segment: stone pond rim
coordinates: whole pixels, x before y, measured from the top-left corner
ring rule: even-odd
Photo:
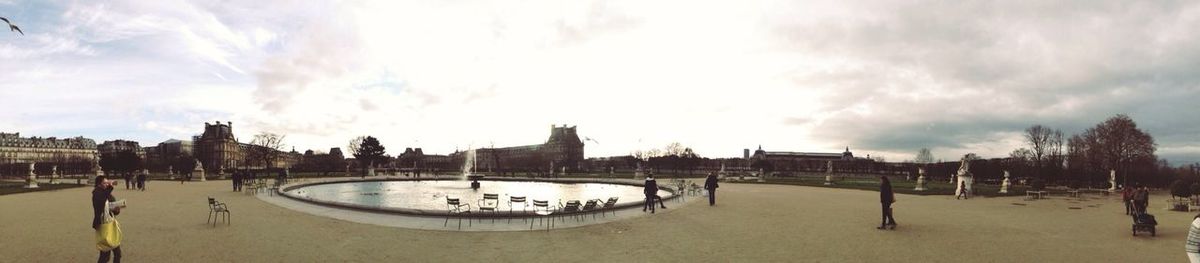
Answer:
[[[295,200],[323,206],[370,212],[417,216],[438,217],[487,218],[504,218],[541,217],[531,211],[527,211],[508,213],[483,213],[455,214],[442,210],[429,210],[373,206],[315,199],[297,196],[288,192],[292,190],[315,185],[362,182],[413,181],[452,181],[461,180],[461,178],[372,178],[362,179],[348,178],[336,180],[288,184],[275,190],[277,194]],[[598,183],[644,187],[644,183],[628,181],[615,181],[600,179],[576,178],[565,179],[509,178],[488,178],[481,181],[539,182],[571,184],[571,183]],[[583,214],[595,212],[616,210],[643,206],[643,201],[619,203],[612,209],[601,209],[568,213],[556,213],[553,215],[560,215]],[[681,194],[674,189],[658,186],[659,190],[671,193],[671,195],[663,197],[663,201],[671,200],[677,198]]]

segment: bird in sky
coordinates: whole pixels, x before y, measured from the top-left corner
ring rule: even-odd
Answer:
[[[18,32],[19,33],[23,36],[24,34],[22,30],[17,26],[12,24],[8,19],[4,17],[0,17],[0,20],[2,20],[6,23],[7,23],[10,29],[10,31]]]
[[[595,140],[588,137],[585,137],[584,141],[591,141],[598,144],[598,141]]]

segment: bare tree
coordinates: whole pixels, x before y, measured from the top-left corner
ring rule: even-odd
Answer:
[[[1037,174],[1044,177],[1050,164],[1061,164],[1061,159],[1063,148],[1063,136],[1061,131],[1038,124],[1025,129],[1024,137],[1029,146],[1029,160],[1033,163],[1033,167]],[[1053,171],[1058,171],[1059,165],[1055,165]]]
[[[681,144],[682,143],[676,142],[672,142],[663,148],[663,156],[680,156],[688,149]]]
[[[283,150],[285,146],[283,141],[286,136],[267,132],[262,132],[262,133],[255,135],[251,142],[251,146],[248,153],[248,159],[258,162],[266,168],[275,168],[274,165],[284,153]]]
[[[930,149],[926,148],[921,148],[918,152],[915,158],[914,162],[918,164],[928,164],[933,162],[934,158],[932,154]]]
[[[347,148],[352,155],[358,154],[360,150],[360,147],[367,137],[368,136],[358,136],[349,141],[348,146]]]

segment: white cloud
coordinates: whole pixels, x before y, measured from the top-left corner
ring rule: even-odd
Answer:
[[[234,121],[241,138],[263,130],[285,134],[298,149],[341,147],[354,135],[375,134],[393,151],[412,146],[443,153],[464,147],[523,145],[543,142],[548,124],[579,124],[580,133],[603,143],[588,145],[588,156],[616,155],[678,141],[706,156],[736,156],[759,143],[772,150],[837,151],[849,145],[856,153],[905,160],[922,147],[933,147],[940,158],[953,159],[966,151],[1001,157],[1020,144],[1016,131],[1038,122],[1074,132],[1118,113],[1128,113],[1158,138],[1164,155],[1198,157],[1194,141],[1200,123],[1176,121],[1200,112],[1189,104],[1200,98],[1200,36],[1191,31],[1200,18],[1200,5],[1183,2],[1110,2],[1066,3],[902,1],[746,1],[738,2],[674,1],[537,1],[372,1],[330,2],[249,1],[238,2],[124,1],[68,3],[29,27],[47,29],[22,39],[0,38],[0,58],[15,61],[0,66],[1,96],[23,98],[14,106],[29,110],[20,114],[0,112],[0,128],[32,132],[97,131],[105,136],[134,126],[134,138],[150,143],[197,133],[205,121]],[[102,121],[77,123],[44,121],[71,112],[84,112]]]

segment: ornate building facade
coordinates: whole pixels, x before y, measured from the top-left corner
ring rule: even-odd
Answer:
[[[290,152],[277,151],[272,164],[268,165],[256,160],[249,160],[247,153],[254,151],[275,151],[271,149],[265,149],[261,146],[243,143],[239,143],[232,131],[232,122],[222,123],[218,121],[212,124],[206,122],[204,132],[200,135],[193,137],[192,148],[192,155],[201,162],[205,171],[211,171],[235,169],[250,169],[281,168],[290,167],[300,162],[302,155],[294,150]]]
[[[0,171],[6,175],[27,173],[28,163],[38,163],[38,171],[49,170],[48,166],[57,166],[59,173],[84,173],[90,171],[91,165],[98,157],[97,146],[94,140],[81,137],[67,138],[61,139],[54,137],[43,138],[35,137],[22,138],[19,133],[0,133],[0,165],[4,166]],[[16,172],[17,166],[24,166],[20,172]]]
[[[98,153],[102,155],[107,154],[114,154],[120,152],[130,151],[136,153],[139,157],[146,158],[146,153],[144,148],[140,147],[138,142],[134,141],[122,140],[114,140],[110,141],[106,141],[96,146]]]
[[[549,138],[542,144],[497,148],[484,148],[476,149],[476,170],[481,172],[550,171],[560,172],[564,169],[569,172],[581,171],[584,158],[584,144],[578,135],[576,126],[560,126],[551,125],[551,132]],[[465,152],[457,152],[450,155],[460,166],[463,161]]]
[[[242,159],[240,146],[232,131],[232,123],[222,124],[219,120],[215,124],[205,123],[205,127],[204,131],[201,135],[193,137],[194,147],[193,152],[202,165],[205,171],[216,171],[219,169],[236,168]]]

